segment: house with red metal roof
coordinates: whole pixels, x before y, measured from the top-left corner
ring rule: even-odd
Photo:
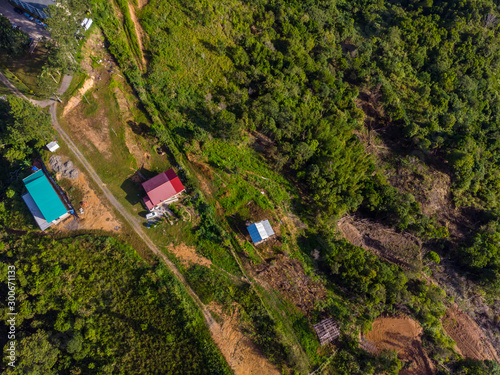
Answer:
[[[164,203],[169,203],[176,200],[178,197],[185,189],[179,178],[173,169],[163,172],[152,178],[144,182],[142,185],[147,194],[148,195],[142,199],[149,210],[152,210]]]

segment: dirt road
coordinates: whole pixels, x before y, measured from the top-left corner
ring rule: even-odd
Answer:
[[[187,291],[198,305],[204,316],[206,324],[210,328],[215,322],[211,314],[192,289],[173,263],[158,248],[145,233],[137,219],[132,216],[125,208],[114,196],[97,174],[93,168],[67,134],[62,128],[58,122],[56,112],[56,102],[50,106],[50,113],[53,125],[56,130],[63,139],[85,169],[86,174],[98,185],[108,200],[130,225],[139,236],[155,255],[162,259],[179,281],[185,286]]]
[[[0,73],[0,79],[14,94],[42,107],[50,106],[49,110],[51,117],[53,126],[68,146],[85,169],[87,174],[100,188],[108,200],[130,225],[141,239],[143,240],[153,253],[163,260],[168,267],[181,283],[185,286],[187,291],[194,300],[204,315],[205,321],[209,328],[216,323],[209,311],[192,289],[173,263],[158,248],[150,239],[146,234],[140,225],[137,219],[132,216],[125,208],[114,196],[97,174],[93,168],[67,134],[58,123],[56,111],[56,102],[49,100],[41,101],[31,100],[26,97],[16,88],[10,82],[4,75]],[[72,79],[64,77],[62,86],[59,91],[59,94],[63,94]]]

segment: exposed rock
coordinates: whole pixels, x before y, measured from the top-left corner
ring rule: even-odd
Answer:
[[[49,165],[52,170],[61,173],[62,177],[73,179],[77,179],[79,175],[79,170],[75,169],[73,163],[69,160],[63,164],[61,156],[54,155],[49,158]]]

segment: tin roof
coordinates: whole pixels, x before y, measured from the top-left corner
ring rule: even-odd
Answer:
[[[57,219],[66,213],[67,213],[67,209],[45,175],[42,170],[40,170],[23,179],[23,181],[29,193],[39,209],[45,220],[49,223]]]
[[[251,237],[253,242],[256,243],[261,241],[275,234],[268,220],[264,220],[264,221],[259,222],[251,225],[247,227],[247,229]]]
[[[149,209],[183,191],[185,188],[173,169],[161,173],[142,184],[148,196],[143,199]]]

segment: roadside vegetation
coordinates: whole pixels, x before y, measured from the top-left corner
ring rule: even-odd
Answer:
[[[461,358],[441,322],[448,308],[458,301],[451,297],[452,281],[435,282],[433,276],[462,274],[481,298],[491,329],[488,338],[498,343],[500,264],[498,121],[499,10],[492,1],[454,3],[446,1],[417,3],[385,2],[216,1],[152,0],[142,7],[124,0],[113,2],[93,0],[85,5],[63,2],[83,16],[88,5],[114,59],[109,70],[93,54],[91,68],[105,78],[79,100],[77,112],[92,130],[84,134],[60,109],[61,123],[86,147],[83,151],[111,190],[130,212],[141,216],[140,185],[132,179],[137,170],[149,177],[173,166],[187,188],[187,197],[172,209],[179,220],[171,226],[161,222],[147,230],[150,237],[172,259],[205,306],[221,306],[226,315],[238,310],[240,328],[283,374],[307,373],[320,368],[322,374],[394,374],[411,366],[393,352],[371,353],[359,347],[360,334],[368,332],[377,316],[409,314],[422,325],[424,350],[440,370],[460,374],[496,374],[499,370],[497,363]],[[411,236],[419,245],[407,251],[401,248],[394,260],[372,250],[384,246],[366,235],[373,245],[369,250],[340,237],[337,220],[350,215],[380,225],[389,232]],[[394,174],[403,171],[423,182],[433,170],[450,177],[450,193],[445,203],[451,215],[427,214],[419,191],[407,189],[404,181],[395,181]],[[306,293],[284,272],[275,280],[263,279],[266,271],[289,260],[298,262],[301,277],[315,283],[316,299],[306,308],[294,299],[291,290]],[[271,242],[254,247],[245,235],[246,222],[270,218],[278,235]],[[311,325],[333,316],[343,335],[334,345],[321,347]],[[212,265],[183,263],[168,250],[170,245],[187,245]],[[56,67],[78,65],[66,56],[79,47],[63,38],[71,32],[62,28],[60,43],[67,46],[51,56]],[[134,8],[146,37],[140,41],[129,7]],[[124,116],[124,100],[141,109]],[[11,142],[5,158],[24,151]],[[84,87],[88,77],[82,73],[72,92]],[[148,162],[132,149],[133,145],[148,153]],[[115,61],[127,81],[116,78]],[[158,145],[167,152],[164,158],[157,158]],[[477,221],[463,219],[472,210]],[[126,137],[130,129],[136,129],[132,141]]]

